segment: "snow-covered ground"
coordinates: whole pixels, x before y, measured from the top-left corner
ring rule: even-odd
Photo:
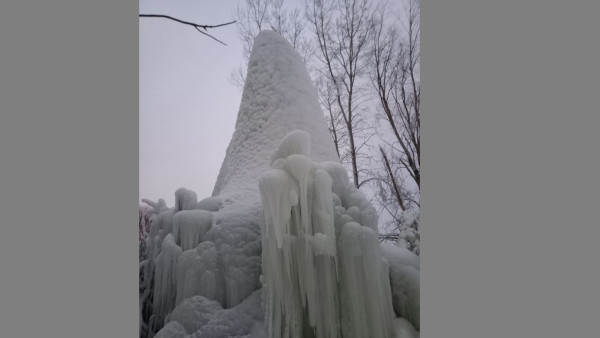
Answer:
[[[338,158],[314,89],[300,57],[287,41],[274,32],[264,31],[256,39],[251,57],[235,130],[228,148],[212,196],[199,200],[195,193],[186,189],[176,190],[174,208],[151,202],[156,215],[151,227],[147,261],[143,266],[143,284],[141,288],[141,335],[147,337],[286,337],[419,337],[419,258],[403,248],[381,248],[377,239],[377,213],[365,197],[351,183]]]

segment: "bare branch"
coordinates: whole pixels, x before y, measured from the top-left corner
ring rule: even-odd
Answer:
[[[201,33],[207,36],[224,45],[226,45],[225,43],[219,40],[213,36],[207,33],[206,30],[210,28],[215,28],[233,24],[237,21],[233,21],[226,23],[215,25],[202,25],[178,19],[167,15],[157,14],[139,14],[139,17],[154,18],[163,18],[178,22],[179,23],[192,26]],[[204,28],[204,31],[200,30]]]

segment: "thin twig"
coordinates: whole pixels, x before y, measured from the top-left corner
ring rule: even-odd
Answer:
[[[205,32],[209,28],[215,28],[224,26],[232,24],[237,21],[233,21],[217,25],[202,25],[191,22],[184,21],[167,15],[157,14],[139,14],[139,17],[145,17],[164,18],[178,22],[183,24],[192,26],[201,33],[207,36],[224,45],[226,44],[213,36]],[[204,32],[201,29],[205,30]]]

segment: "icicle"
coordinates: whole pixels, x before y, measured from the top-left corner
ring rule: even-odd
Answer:
[[[211,228],[213,221],[213,213],[205,210],[184,210],[176,213],[173,217],[173,233],[175,240],[181,247],[183,251],[194,249],[202,240],[205,233]]]
[[[310,139],[299,137],[305,134],[300,131],[288,134],[273,157],[272,168],[259,179],[259,187],[263,204],[264,223],[262,228],[263,244],[263,271],[267,318],[268,337],[296,338],[305,337],[388,338],[393,335],[393,311],[387,262],[382,258],[376,234],[371,227],[376,226],[377,218],[373,218],[372,207],[361,193],[349,183],[346,172],[338,163],[315,163],[300,151],[306,153],[299,144],[310,144]]]
[[[188,210],[192,210],[196,208],[198,202],[197,198],[197,194],[193,191],[189,190],[185,188],[179,188],[175,193],[175,211]]]
[[[288,134],[273,157],[273,169],[264,174],[259,181],[265,220],[263,227],[263,271],[267,288],[267,316],[269,337],[339,337],[339,325],[337,285],[335,234],[331,180],[327,173],[318,169],[308,157],[308,151],[300,145],[310,143],[310,139],[305,132],[299,131]]]
[[[155,275],[153,313],[153,321],[152,330],[159,328],[164,324],[164,319],[169,312],[174,308],[176,299],[176,277],[178,259],[182,252],[181,248],[176,244],[172,235],[168,234],[162,242],[161,252],[156,259],[155,270]]]
[[[183,300],[193,296],[199,295],[211,300],[217,300],[217,294],[218,254],[216,248],[212,242],[203,242],[194,249],[183,252],[178,262],[177,273],[177,299],[176,304],[179,305]]]
[[[378,240],[375,232],[368,228],[354,222],[349,222],[343,226],[338,245],[340,268],[341,290],[343,326],[343,332],[344,338],[359,338],[366,337],[379,338],[390,337],[393,331],[393,312],[388,267],[382,259]]]

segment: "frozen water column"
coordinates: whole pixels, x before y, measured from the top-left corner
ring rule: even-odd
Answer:
[[[213,196],[236,197],[247,194],[258,195],[257,182],[261,174],[270,168],[272,154],[278,148],[281,141],[290,131],[303,130],[311,134],[311,148],[312,160],[340,162],[316,95],[316,91],[301,58],[287,41],[274,31],[263,31],[256,37],[249,61],[247,75],[235,129],[213,191]]]

